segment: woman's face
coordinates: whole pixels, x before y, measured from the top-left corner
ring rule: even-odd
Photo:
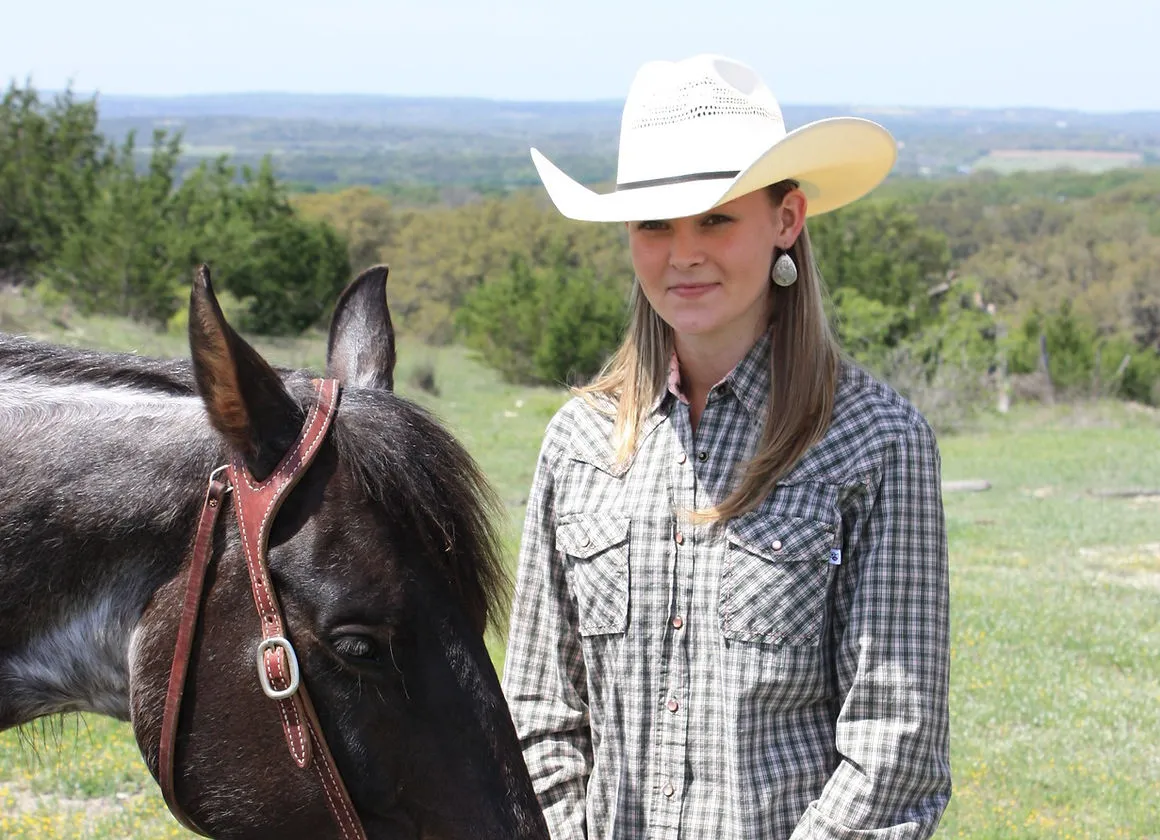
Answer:
[[[628,223],[631,258],[643,292],[659,316],[679,335],[704,339],[746,336],[743,340],[752,341],[768,323],[770,300],[770,269],[775,246],[788,247],[800,230],[800,224],[794,224],[793,239],[786,240],[786,207],[797,191],[789,195],[780,208],[774,206],[765,190],[757,190],[697,216]]]

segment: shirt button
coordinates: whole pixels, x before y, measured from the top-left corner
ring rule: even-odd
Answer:
[[[683,618],[679,615],[673,617],[671,622],[672,626],[677,629],[681,629],[683,625]]]
[[[670,698],[666,703],[666,707],[670,712],[675,713],[679,710],[679,705],[678,701],[674,698]]]
[[[680,452],[677,457],[677,462],[680,464],[684,464],[687,459],[686,452]]]
[[[684,544],[684,535],[680,532],[675,533],[675,540],[678,545]]]
[[[666,782],[662,788],[662,793],[667,797],[671,797],[675,794],[675,789],[671,782]]]
[[[708,455],[707,451],[700,451],[697,456],[699,461],[704,462],[708,459]]]
[[[585,536],[580,539],[580,545],[586,547],[590,545],[590,537]]]
[[[774,540],[771,547],[775,551],[781,551],[782,547],[782,542],[779,540]]]

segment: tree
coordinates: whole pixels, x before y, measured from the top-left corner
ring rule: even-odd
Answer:
[[[42,103],[36,91],[30,87],[18,88],[13,82],[0,103],[0,275],[19,280],[27,279],[36,267],[58,255],[66,230],[76,226],[97,191],[96,180],[112,163],[103,139],[96,131],[97,117],[95,101],[79,102],[68,89],[49,104]]]
[[[144,173],[137,171],[135,139],[131,134],[108,165],[103,167],[94,179],[95,194],[76,220],[64,220],[59,253],[42,268],[50,283],[83,311],[113,313],[162,324],[171,316],[178,305],[177,289],[191,268],[174,249],[173,221],[169,213],[174,171],[180,152],[180,137],[167,138],[161,131],[155,133],[149,166]]]
[[[456,317],[466,344],[477,352],[483,361],[512,382],[551,384],[580,382],[597,372],[620,339],[626,316],[626,296],[611,284],[601,283],[589,269],[576,265],[562,246],[549,266],[533,268],[524,256],[512,256],[507,273],[470,291]]]
[[[346,243],[327,222],[310,222],[295,216],[284,189],[276,179],[270,159],[266,157],[257,170],[245,167],[230,205],[228,246],[213,254],[207,261],[216,263],[223,287],[247,304],[242,322],[243,328],[265,334],[294,334],[318,323],[331,307],[351,275]]]
[[[139,171],[134,136],[130,136],[95,180],[95,194],[76,222],[66,225],[58,255],[40,269],[52,287],[84,311],[120,314],[163,326],[186,304],[187,286],[195,265],[206,262],[213,267],[220,287],[241,301],[240,322],[245,329],[267,334],[293,334],[319,322],[351,276],[345,243],[327,223],[306,221],[295,216],[267,158],[257,170],[245,169],[240,180],[224,159],[202,164],[179,186],[175,174],[181,151],[181,138],[155,133],[147,170]]]
[[[929,293],[932,287],[946,278],[950,262],[945,236],[919,224],[915,216],[895,202],[866,202],[826,214],[809,223],[809,235],[823,277],[832,295],[835,322],[843,345],[856,358],[872,367],[882,362],[887,352],[916,336],[940,317],[938,306]]]
[[[521,257],[530,269],[555,266],[560,248],[566,252],[568,264],[591,271],[596,281],[613,285],[626,297],[632,274],[622,226],[576,222],[562,217],[540,196],[527,191],[499,199],[490,199],[460,206],[415,210],[402,214],[397,234],[380,253],[381,260],[392,265],[392,306],[396,308],[402,326],[430,341],[445,342],[455,338],[455,313],[474,288],[493,281],[510,270],[512,257]]]
[[[291,333],[317,323],[351,276],[345,243],[330,225],[297,217],[267,157],[258,168],[238,173],[224,158],[201,164],[182,181],[178,175],[182,154],[182,135],[155,131],[146,157],[131,133],[119,147],[106,141],[96,130],[96,102],[77,103],[68,91],[46,106],[32,89],[11,87],[0,105],[0,276],[43,279],[52,292],[67,298],[82,311],[125,315],[163,326],[184,306],[193,266],[204,261],[217,267],[221,287],[243,301],[243,325],[258,332]]]
[[[347,241],[350,264],[356,272],[378,263],[394,252],[394,242],[402,220],[388,199],[366,187],[352,187],[336,192],[295,196],[290,201],[297,213],[308,220],[327,222]]]

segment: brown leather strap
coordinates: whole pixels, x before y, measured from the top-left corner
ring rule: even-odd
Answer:
[[[263,640],[256,656],[264,691],[270,696],[286,694],[275,698],[282,721],[284,734],[291,756],[301,769],[313,766],[325,793],[327,803],[344,840],[365,840],[365,834],[328,748],[304,684],[293,685],[297,662],[291,641],[286,638],[285,624],[266,562],[267,545],[271,526],[281,504],[309,467],[327,433],[337,407],[338,382],[329,380],[316,380],[317,401],[311,406],[298,440],[271,475],[257,483],[238,457],[231,462],[229,472],[234,489],[234,506],[241,535],[254,602],[260,621]]]
[[[289,696],[277,701],[290,754],[300,768],[309,767],[312,757],[312,740],[306,730],[305,713],[297,691],[292,691],[291,673],[298,667],[291,659],[294,649],[286,640],[284,623],[266,562],[267,542],[274,518],[281,504],[307,469],[325,436],[336,406],[337,384],[333,379],[316,382],[318,398],[310,409],[296,445],[291,448],[275,470],[262,482],[256,483],[240,458],[235,457],[228,468],[234,488],[235,508],[255,605],[259,617],[263,641],[257,654],[264,672],[266,685],[278,692],[288,692]]]
[[[216,470],[209,482],[196,536],[186,584],[185,596],[168,684],[163,717],[158,760],[158,779],[165,801],[171,813],[189,830],[207,836],[179,806],[175,790],[174,765],[176,737],[179,724],[181,703],[199,615],[206,572],[212,555],[213,533],[227,485],[218,479]]]
[[[286,635],[285,625],[266,563],[266,551],[271,525],[282,502],[307,470],[328,431],[337,406],[338,384],[336,380],[315,380],[317,399],[310,409],[298,440],[267,480],[256,483],[242,461],[235,457],[228,467],[241,539],[262,634],[255,661],[263,691],[277,702],[286,741],[296,765],[304,769],[313,768],[343,840],[366,840],[366,835],[328,747],[312,703],[300,677],[293,645]],[[168,808],[185,827],[204,835],[178,804],[174,783],[174,755],[181,700],[199,612],[206,569],[212,553],[212,534],[226,486],[212,477],[198,528],[166,700],[159,758],[159,778]]]
[[[313,766],[325,793],[327,804],[338,827],[343,840],[368,840],[365,832],[328,747],[314,708],[304,684],[298,694],[303,704],[306,724],[317,746]]]

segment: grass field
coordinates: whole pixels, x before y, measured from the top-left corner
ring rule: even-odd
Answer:
[[[969,432],[941,439],[945,479],[986,478],[993,484],[989,492],[946,495],[952,570],[952,755],[956,789],[939,838],[1160,838],[1160,584],[1160,496],[1103,497],[1098,492],[1131,487],[1160,491],[1160,413],[1130,406],[1099,404],[1069,408],[1017,410],[1007,417],[982,418]],[[190,837],[169,817],[138,755],[128,726],[95,717],[74,716],[0,734],[0,839]],[[431,407],[456,432],[484,467],[508,507],[507,543],[513,555],[542,428],[564,397],[562,391],[505,386],[457,349],[416,348],[400,340],[399,390]],[[184,338],[135,332],[120,321],[50,317],[24,298],[0,300],[0,328],[78,343],[173,355],[184,354]],[[260,345],[278,363],[321,367],[323,342],[313,339]],[[434,365],[441,396],[418,393],[411,372],[420,364]],[[501,666],[501,643],[491,645]]]
[[[1119,168],[1139,166],[1143,164],[1143,155],[1135,152],[1084,150],[1064,150],[1011,149],[1007,150],[994,150],[971,164],[973,170],[991,170],[1001,174],[1010,174],[1014,172],[1068,169],[1086,173],[1097,173]]]

